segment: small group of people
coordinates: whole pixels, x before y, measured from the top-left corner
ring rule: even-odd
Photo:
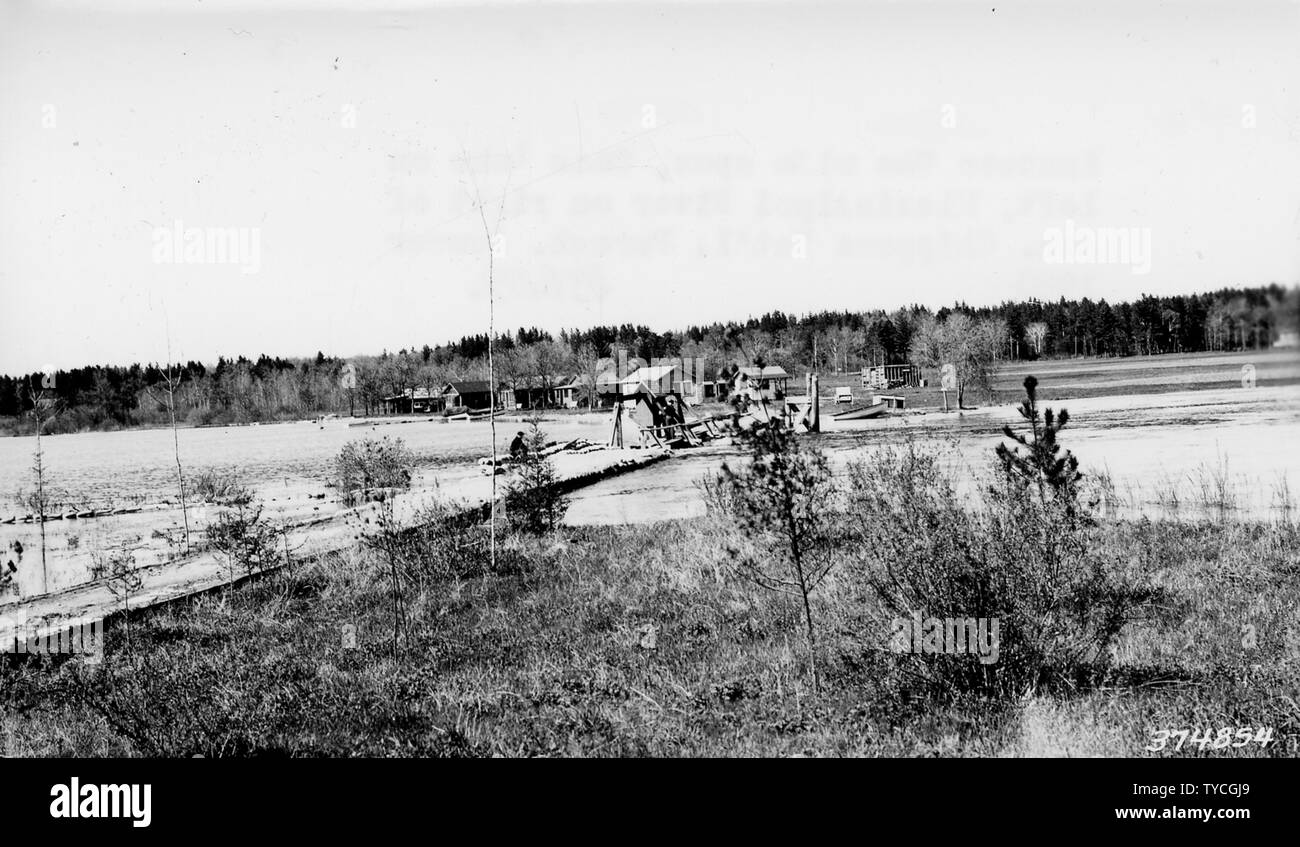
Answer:
[[[685,412],[672,395],[656,398],[656,407],[657,415],[663,425],[685,424]]]

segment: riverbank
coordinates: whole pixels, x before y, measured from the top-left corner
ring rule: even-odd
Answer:
[[[539,537],[500,537],[495,571],[447,546],[428,552],[429,581],[407,588],[403,632],[396,642],[384,560],[373,552],[332,553],[214,597],[197,597],[133,616],[130,628],[114,623],[101,665],[31,659],[0,671],[0,721],[10,756],[622,756],[1287,756],[1297,754],[1299,663],[1300,563],[1294,526],[1107,522],[1089,536],[1094,549],[1161,587],[1163,600],[1125,629],[1110,670],[1075,687],[1011,702],[934,695],[907,675],[882,635],[888,613],[862,598],[855,577],[842,570],[814,601],[825,634],[817,650],[824,686],[811,690],[796,608],[781,597],[733,578],[726,546],[708,518],[646,526],[566,529]],[[1219,748],[1216,742],[1153,746],[1161,728],[1217,737],[1222,729],[1248,729],[1249,742]],[[456,543],[481,552],[487,543],[480,530],[469,530]]]

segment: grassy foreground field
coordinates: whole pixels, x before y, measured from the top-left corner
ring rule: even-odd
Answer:
[[[493,572],[482,568],[483,529],[470,527],[420,545],[425,564],[417,581],[407,582],[398,616],[403,636],[393,643],[395,613],[385,557],[370,549],[295,566],[222,593],[116,620],[101,665],[44,657],[11,658],[0,677],[5,754],[39,756],[188,755],[671,756],[1000,756],[1295,755],[1300,722],[1300,535],[1293,525],[1153,522],[1101,524],[1088,531],[1093,552],[1157,588],[1156,598],[1124,629],[1108,666],[1090,677],[1014,700],[943,694],[918,681],[898,655],[886,649],[887,613],[862,592],[863,562],[844,561],[816,597],[822,688],[811,691],[797,603],[734,578],[726,527],[708,518],[657,525],[507,536]],[[1145,751],[1157,730],[1211,730],[1272,727],[1272,743],[1219,750]]]

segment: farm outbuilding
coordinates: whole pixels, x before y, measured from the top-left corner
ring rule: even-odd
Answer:
[[[780,366],[767,366],[762,368],[752,367],[739,367],[735,377],[735,393],[747,394],[755,399],[778,400],[785,398],[791,376]]]
[[[919,387],[919,369],[910,364],[894,364],[868,367],[862,370],[862,388],[885,389],[904,387]]]

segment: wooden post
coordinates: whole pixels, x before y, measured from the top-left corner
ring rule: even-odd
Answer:
[[[620,392],[616,397],[613,411],[612,428],[609,446],[621,448],[624,447],[621,417],[622,413],[622,396]]]
[[[806,403],[801,416],[802,421],[807,425],[809,431],[815,431],[815,422],[813,421],[811,409],[807,404],[811,400],[814,389],[814,375],[810,372],[805,372],[805,390],[804,394]]]
[[[820,432],[819,378],[817,374],[810,374],[810,390],[808,399],[811,404],[811,431],[816,432]]]

